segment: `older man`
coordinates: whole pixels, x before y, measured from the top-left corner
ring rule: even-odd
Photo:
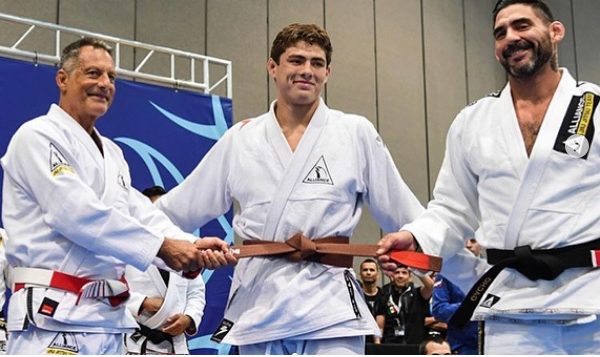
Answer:
[[[179,230],[143,196],[132,187],[128,167],[119,148],[94,128],[95,123],[109,108],[115,93],[115,68],[110,49],[104,42],[84,37],[64,48],[56,80],[60,93],[59,105],[51,105],[49,112],[22,125],[14,135],[1,162],[4,170],[3,197],[3,222],[10,238],[6,246],[7,259],[13,270],[14,292],[10,300],[7,326],[11,333],[8,354],[118,354],[122,352],[123,334],[138,326],[123,304],[129,294],[123,275],[126,263],[144,271],[152,262],[163,263],[175,270],[193,273],[204,267],[217,267],[236,261],[227,251],[227,244],[216,238],[197,240]]]

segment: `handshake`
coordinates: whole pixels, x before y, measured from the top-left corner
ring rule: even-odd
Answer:
[[[226,242],[216,237],[206,237],[192,242],[185,240],[165,238],[158,252],[157,257],[161,258],[168,267],[176,271],[182,271],[184,274],[198,272],[202,269],[214,269],[229,265],[237,264],[237,260],[230,250]]]

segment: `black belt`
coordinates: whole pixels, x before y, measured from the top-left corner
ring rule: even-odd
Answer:
[[[132,339],[137,342],[142,336],[146,337],[142,343],[140,349],[140,354],[146,354],[148,340],[155,344],[159,344],[166,341],[170,343],[173,354],[174,352],[173,336],[159,330],[149,328],[139,323],[139,327],[132,336]]]
[[[553,280],[567,268],[597,267],[600,260],[600,238],[590,242],[561,248],[532,250],[529,246],[521,246],[511,250],[487,249],[487,262],[493,265],[474,285],[450,320],[449,324],[461,327],[466,325],[484,294],[500,272],[506,268],[512,268],[531,280]]]

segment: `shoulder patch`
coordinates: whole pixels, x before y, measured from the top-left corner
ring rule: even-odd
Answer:
[[[67,161],[64,156],[60,151],[54,144],[50,143],[49,146],[49,166],[51,174],[54,177],[67,173],[74,173],[73,169]]]
[[[554,150],[576,158],[587,159],[594,135],[595,129],[593,117],[600,101],[600,97],[591,92],[586,92],[579,96],[573,96],[566,113],[555,141]]]

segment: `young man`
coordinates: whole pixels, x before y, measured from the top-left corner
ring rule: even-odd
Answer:
[[[465,322],[470,315],[470,308],[475,308],[475,319],[485,319],[485,354],[576,354],[597,353],[600,349],[600,300],[596,297],[600,287],[600,270],[594,269],[598,256],[600,231],[598,191],[600,187],[600,146],[594,140],[595,126],[600,118],[598,107],[600,89],[597,85],[575,81],[567,70],[557,66],[557,48],[565,33],[564,24],[555,20],[546,4],[538,0],[500,0],[494,12],[495,55],[507,72],[508,84],[501,92],[482,99],[460,112],[449,131],[445,158],[434,191],[434,198],[423,215],[399,232],[386,236],[380,243],[380,259],[386,270],[394,267],[385,253],[391,248],[414,250],[419,245],[423,251],[445,257],[445,275],[467,292],[474,279],[468,280],[463,274],[478,267],[470,253],[456,255],[464,246],[463,238],[480,229],[479,243],[486,248],[488,262],[494,265],[467,295],[465,308],[453,315],[453,321]]]
[[[125,354],[189,354],[186,335],[195,335],[203,315],[205,304],[205,287],[201,274],[192,279],[187,279],[174,272],[170,272],[152,265],[143,272],[131,266],[126,267],[125,274],[130,287],[131,295],[127,303],[128,308],[140,326],[134,332],[128,333],[125,342]],[[162,186],[153,186],[141,191],[153,203],[167,192]]]
[[[371,211],[384,231],[393,231],[415,218],[423,208],[398,174],[391,157],[377,132],[367,119],[328,108],[319,96],[329,77],[332,47],[327,33],[316,25],[291,24],[275,37],[266,69],[277,87],[277,97],[267,114],[235,124],[216,144],[184,182],[159,200],[156,204],[184,229],[190,231],[227,211],[235,199],[240,205],[233,224],[237,234],[247,242],[259,243],[267,250],[265,242],[284,242],[293,237],[301,250],[293,254],[294,262],[282,257],[255,257],[241,260],[235,271],[225,319],[213,338],[240,346],[240,354],[364,354],[364,335],[379,333],[365,301],[359,297],[362,292],[351,270],[352,259],[341,262],[337,254],[311,255],[315,244],[336,243],[344,249],[359,220],[364,202],[368,203]]]
[[[224,242],[216,238],[198,240],[178,229],[142,195],[132,187],[128,167],[118,146],[94,129],[95,123],[108,109],[115,95],[115,68],[110,49],[104,42],[89,38],[83,38],[65,47],[56,79],[60,94],[59,104],[51,106],[48,113],[24,124],[15,133],[1,162],[4,171],[3,194],[3,223],[10,238],[6,245],[6,254],[13,273],[13,294],[10,300],[7,327],[11,334],[8,345],[8,354],[118,354],[122,352],[123,334],[138,326],[123,304],[129,295],[123,275],[126,263],[144,271],[154,260],[177,271],[194,272],[204,267],[215,268],[235,261]]]

